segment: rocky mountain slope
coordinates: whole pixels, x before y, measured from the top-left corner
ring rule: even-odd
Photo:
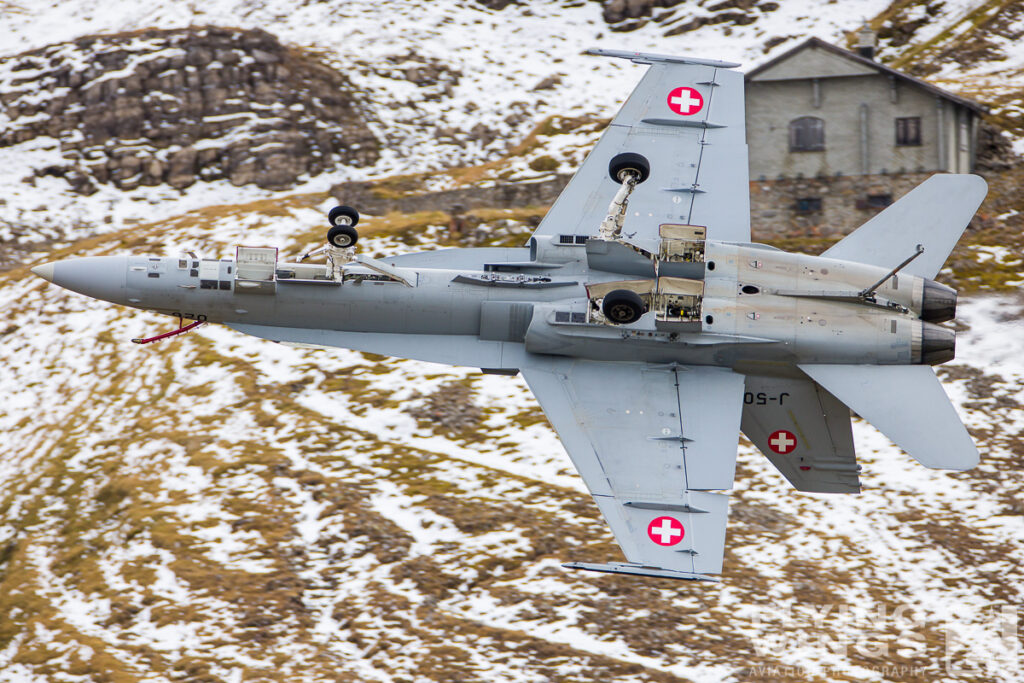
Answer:
[[[163,183],[179,190],[201,180],[227,179],[234,185],[254,184],[271,189],[290,189],[302,175],[315,175],[340,165],[365,167],[378,159],[378,144],[362,117],[352,87],[342,74],[301,49],[288,49],[266,31],[198,27],[176,30],[151,30],[84,38],[16,55],[0,61],[1,147],[45,137],[58,139],[65,163],[37,169],[37,173],[65,177],[76,192],[95,193],[95,183],[109,182],[122,190]]]
[[[0,206],[0,221],[36,228],[37,196],[48,194],[47,214],[65,219],[123,227],[126,220],[171,215],[214,201],[240,201],[268,194],[252,191],[250,183],[273,189],[321,190],[338,181],[481,164],[505,155],[540,122],[552,116],[608,118],[635,81],[636,69],[626,64],[580,56],[581,49],[595,44],[716,56],[753,66],[811,35],[846,44],[861,21],[869,17],[882,36],[881,59],[925,73],[944,86],[995,105],[993,119],[1016,135],[1020,116],[1012,94],[1015,74],[1023,61],[1014,49],[1013,4],[975,0],[942,0],[925,5],[879,0],[797,3],[638,0],[595,2],[548,1],[443,3],[414,0],[391,4],[383,19],[372,2],[297,3],[292,0],[212,0],[202,3],[156,0],[143,8],[130,0],[6,1],[0,24],[0,112],[9,146],[0,145],[0,181],[11,187]],[[956,61],[941,45],[992,45]],[[570,173],[582,154],[560,160],[556,170]],[[163,59],[172,67],[157,80],[148,72]],[[95,194],[87,202],[67,191],[67,183]],[[84,80],[73,87],[61,80],[62,68]],[[54,54],[33,67],[24,53]],[[25,177],[33,177],[37,191],[18,191]],[[104,96],[104,107],[82,104]],[[226,67],[213,56],[231,54]],[[146,54],[156,55],[156,64],[145,65]],[[594,137],[576,141],[584,150]],[[249,140],[250,158],[239,150]],[[104,57],[89,62],[91,51]]]
[[[365,197],[364,252],[386,254],[450,245],[450,205],[465,204],[463,244],[520,244],[543,214],[558,174],[573,170],[639,74],[639,67],[578,56],[590,43],[758,61],[812,33],[838,43],[865,16],[882,32],[885,60],[908,59],[945,85],[979,97],[997,94],[995,119],[1012,122],[1020,88],[1007,5],[970,0],[918,4],[872,0],[845,3],[585,2],[424,2],[390,3],[270,1],[0,0],[1,102],[20,102],[0,125],[0,155],[0,312],[0,681],[833,681],[1022,681],[1020,635],[1010,627],[1022,600],[1024,380],[1020,173],[1016,166],[990,173],[990,200],[942,276],[971,294],[962,306],[958,359],[940,371],[983,451],[982,465],[967,474],[924,470],[860,420],[854,423],[866,492],[849,498],[795,493],[763,457],[742,441],[722,584],[696,585],[568,572],[560,562],[617,560],[618,550],[522,380],[363,354],[289,349],[209,325],[177,340],[138,348],[127,340],[175,323],[60,291],[27,273],[36,260],[118,252],[229,255],[235,243],[272,244],[293,257],[321,240],[329,190]],[[47,129],[54,116],[103,121],[107,113],[59,85],[107,53],[140,135],[102,126]],[[192,182],[167,183],[179,138],[195,148]],[[309,148],[322,154],[286,157],[283,175],[274,175],[274,154]],[[1000,47],[970,58],[964,50],[973,36]],[[185,137],[150,139],[166,116]],[[361,144],[358,159],[338,154],[349,134]],[[962,61],[930,72],[926,65],[955,52]],[[793,239],[779,245],[817,251],[822,241]],[[149,57],[168,58],[167,88]],[[250,155],[234,155],[247,135]]]

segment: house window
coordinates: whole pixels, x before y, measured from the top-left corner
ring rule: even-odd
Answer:
[[[904,117],[895,119],[896,127],[896,146],[919,146],[922,144],[921,139],[921,121],[920,117]]]
[[[822,211],[822,197],[803,197],[805,198],[797,198],[795,210],[799,213],[812,213]]]
[[[893,203],[893,199],[891,194],[873,194],[856,200],[856,208],[862,210],[874,209],[875,210],[884,209]]]
[[[813,117],[801,117],[791,121],[789,125],[789,133],[790,151],[820,151],[825,149],[824,132],[824,119]]]

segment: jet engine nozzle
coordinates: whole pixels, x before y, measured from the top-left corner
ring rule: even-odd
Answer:
[[[955,356],[955,332],[951,329],[946,328],[925,321],[922,325],[921,351],[920,364],[937,365],[952,360]]]
[[[938,323],[953,319],[956,313],[957,297],[957,291],[951,288],[931,280],[925,279],[920,318],[927,322]]]

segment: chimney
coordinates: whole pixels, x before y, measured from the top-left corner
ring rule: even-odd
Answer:
[[[862,25],[857,34],[857,41],[856,50],[859,55],[865,58],[873,60],[877,43],[876,38],[876,34],[871,28],[866,21]]]

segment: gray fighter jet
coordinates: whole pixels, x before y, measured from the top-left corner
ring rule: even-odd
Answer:
[[[95,298],[194,320],[221,323],[244,333],[290,345],[345,348],[525,376],[628,560],[603,564],[572,562],[566,567],[646,576],[710,581],[722,568],[729,490],[734,480],[738,433],[742,431],[800,492],[857,493],[860,485],[851,427],[851,408],[927,467],[964,470],[978,463],[978,452],[930,366],[954,358],[954,330],[936,325],[955,317],[956,291],[932,281],[986,194],[986,182],[972,175],[935,175],[820,256],[799,255],[750,242],[747,146],[744,123],[743,78],[729,63],[652,54],[591,50],[649,66],[644,77],[524,248],[447,249],[375,259],[355,255],[357,211],[339,206],[329,214],[328,264],[278,262],[276,249],[239,246],[235,260],[124,255],[70,259],[35,267],[32,272],[58,285]]]

